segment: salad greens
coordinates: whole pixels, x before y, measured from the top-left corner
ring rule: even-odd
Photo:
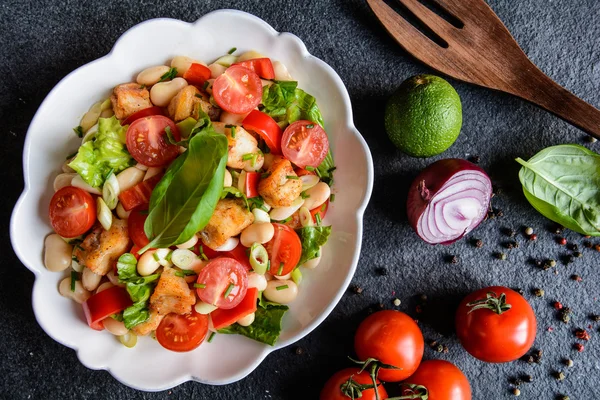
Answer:
[[[310,260],[316,258],[320,255],[320,249],[327,241],[331,232],[331,226],[308,226],[295,231],[297,232],[302,244],[302,254],[298,265],[301,265]]]
[[[549,147],[541,151],[527,161],[517,157],[516,161],[523,166],[519,173],[519,178],[523,186],[523,190],[526,198],[536,210],[546,217],[570,229],[585,235],[600,236],[600,155],[582,146],[574,144],[568,144]]]
[[[83,179],[87,183],[91,186],[97,188],[101,187],[110,171],[112,170],[115,174],[135,164],[134,160],[130,155],[125,146],[127,126],[121,126],[117,118],[114,116],[110,118],[100,118],[98,122],[98,130],[94,138],[81,145],[74,160],[69,163],[69,166],[77,172]]]
[[[250,209],[250,204],[249,206],[248,200],[245,194],[237,188],[232,186],[228,187],[224,187],[221,194],[220,199],[224,199],[229,195],[233,196],[231,197],[239,198],[243,199],[245,204],[248,209]]]
[[[224,175],[227,160],[228,142],[225,136],[214,132],[209,120],[208,124],[203,125],[200,130],[194,129],[187,151],[183,153],[173,162],[152,192],[149,207],[149,214],[144,226],[147,237],[151,239],[150,243],[139,252],[143,252],[149,248],[166,247],[182,243],[188,240],[197,232],[204,228],[210,219],[223,190]]]
[[[156,281],[160,278],[160,274],[155,274],[143,277],[137,273],[137,261],[134,255],[130,253],[125,253],[119,257],[117,264],[119,282],[126,284],[126,289],[130,297],[134,304],[124,310],[122,315],[123,321],[127,329],[129,329],[148,320],[149,316],[148,302]]]
[[[281,332],[281,325],[282,319],[285,313],[289,308],[287,306],[269,302],[265,304],[261,302],[255,313],[255,321],[249,326],[245,327],[236,323],[230,326],[218,330],[218,333],[229,334],[240,334],[262,343],[273,346],[278,339]]]

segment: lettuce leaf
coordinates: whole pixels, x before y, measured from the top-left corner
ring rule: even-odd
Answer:
[[[281,326],[282,318],[289,308],[284,305],[280,305],[272,303],[268,303],[265,307],[258,307],[255,313],[255,321],[249,326],[245,327],[236,323],[228,327],[218,330],[218,333],[229,334],[239,334],[259,342],[273,346],[278,339],[281,332]]]
[[[331,226],[307,226],[296,231],[301,239],[302,247],[302,254],[298,265],[301,265],[306,262],[319,256],[320,254],[320,249],[327,241],[331,232]]]
[[[119,121],[114,116],[110,118],[100,118],[98,124],[98,130],[93,139],[81,145],[75,159],[68,164],[72,168],[82,177],[85,182],[94,187],[99,188],[103,185],[105,179],[111,170],[115,173],[117,173],[133,165],[134,161],[128,152],[125,145],[127,128],[120,125]]]

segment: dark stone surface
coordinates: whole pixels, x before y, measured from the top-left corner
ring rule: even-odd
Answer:
[[[67,398],[145,399],[172,398],[233,399],[269,399],[316,398],[328,376],[350,364],[346,357],[352,354],[352,334],[369,308],[379,303],[390,309],[395,296],[403,301],[399,309],[419,319],[426,339],[435,339],[449,347],[447,355],[425,348],[425,358],[444,358],[457,364],[471,380],[475,400],[511,398],[509,378],[531,373],[534,382],[521,385],[522,399],[556,399],[562,393],[573,399],[600,399],[600,325],[586,318],[591,313],[599,313],[600,253],[583,248],[583,257],[567,266],[559,262],[557,268],[543,272],[527,262],[530,256],[559,258],[567,249],[556,245],[550,222],[539,216],[523,198],[517,177],[518,166],[513,160],[516,156],[528,157],[550,144],[585,142],[583,133],[545,112],[512,97],[451,80],[463,100],[464,124],[459,140],[442,157],[481,156],[481,164],[503,192],[492,200],[494,207],[502,209],[505,216],[487,221],[465,240],[448,247],[430,247],[419,240],[407,224],[404,210],[407,187],[418,171],[436,159],[412,159],[393,149],[383,130],[383,107],[392,90],[411,75],[430,71],[402,51],[377,23],[364,1],[171,1],[167,2],[103,1],[0,1],[0,118],[3,122],[1,154],[2,164],[2,247],[4,251],[0,271],[0,399]],[[205,13],[218,8],[237,8],[261,17],[279,31],[290,31],[303,39],[311,53],[327,62],[339,73],[351,94],[356,124],[373,152],[376,180],[372,199],[365,216],[364,249],[353,283],[365,289],[360,296],[348,291],[329,318],[309,336],[297,344],[305,351],[297,356],[294,346],[272,353],[246,380],[224,387],[211,387],[189,382],[162,393],[142,393],[121,385],[105,371],[90,371],[79,363],[74,352],[50,339],[36,324],[30,303],[33,275],[23,267],[10,248],[8,233],[9,213],[23,186],[21,153],[27,126],[45,95],[68,72],[107,53],[119,35],[138,22],[155,17],[170,17],[193,21]],[[596,0],[490,0],[492,6],[534,62],[554,79],[595,106],[600,106],[600,12]],[[453,333],[453,311],[462,295],[491,283],[522,288],[537,313],[539,327],[535,347],[545,351],[540,365],[520,361],[503,365],[484,364],[465,354]],[[493,253],[501,250],[503,226],[520,231],[523,226],[532,226],[540,239],[528,243],[520,232],[516,237],[520,248],[509,250],[506,262],[495,259]],[[556,299],[574,309],[574,321],[567,326],[558,320],[551,304]],[[590,325],[591,339],[581,354],[575,351],[573,329]],[[430,299],[421,316],[415,312],[416,297],[423,292]],[[568,231],[565,238],[581,245],[583,238]],[[530,291],[537,287],[545,289],[545,298],[535,298]],[[472,238],[481,238],[485,244],[481,250],[470,244]],[[566,373],[565,381],[554,380],[553,373],[560,370]],[[568,369],[561,364],[563,358],[573,358],[574,366]],[[444,262],[447,255],[458,255],[459,264]],[[573,274],[580,274],[582,283],[568,279]],[[381,266],[388,270],[387,277],[376,272]],[[600,144],[585,144],[596,151]]]

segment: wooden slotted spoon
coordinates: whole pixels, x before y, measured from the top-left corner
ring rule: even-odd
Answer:
[[[417,0],[397,0],[403,5],[434,33],[447,43],[448,47],[443,47],[431,40],[381,0],[367,0],[368,4],[386,29],[405,50],[427,65],[453,78],[515,95],[531,102],[549,111],[593,136],[600,139],[600,111],[571,93],[556,83],[533,64],[519,46],[505,26],[484,0],[432,0],[450,15],[464,24],[460,29],[456,27]]]

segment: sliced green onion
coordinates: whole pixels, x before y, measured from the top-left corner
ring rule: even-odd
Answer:
[[[301,179],[298,176],[294,175],[288,175],[287,174],[286,179],[291,180],[296,180]]]
[[[251,165],[253,168],[258,158],[258,154],[256,153],[249,153],[242,156],[242,161],[251,161]]]
[[[237,49],[238,48],[234,47],[232,48],[228,51],[229,56],[230,55],[233,54]]]
[[[235,139],[236,137],[236,127],[235,125],[231,127],[231,137]]]
[[[208,258],[203,251],[203,246],[201,245],[198,246],[199,253],[198,257],[207,262]]]
[[[118,337],[120,342],[125,346],[129,348],[133,348],[137,343],[137,335],[136,335],[130,331],[126,334]]]
[[[76,281],[77,281],[79,277],[77,273],[75,271],[71,271],[71,284],[70,289],[73,293],[75,290]]]
[[[206,287],[206,284],[198,283],[194,283],[194,288],[198,288],[202,289]]]
[[[309,195],[304,191],[302,191],[300,195],[300,196],[302,199],[306,199],[310,197],[310,195]]]
[[[110,230],[112,223],[113,216],[111,211],[107,205],[101,197],[97,197],[97,217],[102,226],[106,231]]]
[[[100,107],[102,112],[103,111],[110,109],[112,107],[112,103],[110,98],[108,98],[103,102],[102,102]]]
[[[250,249],[250,253],[249,260],[251,265],[253,269],[257,274],[262,275],[266,272],[269,260],[268,257],[268,253],[263,245],[259,243],[254,243]]]
[[[314,226],[314,221],[311,214],[309,209],[308,208],[303,206],[299,210],[299,217],[302,227],[307,227]]]
[[[230,54],[223,56],[216,60],[214,63],[221,65],[225,67],[229,67],[230,66],[237,61],[238,57]]]
[[[263,179],[267,178],[272,174],[269,172],[263,172],[265,173],[261,173],[261,179]]]
[[[234,288],[236,286],[232,283],[231,282],[224,293],[223,297],[226,299]]]
[[[281,286],[277,286],[276,289],[278,291],[287,289],[290,287],[287,285],[279,285]]]
[[[291,279],[297,284],[295,285],[300,285],[301,282],[303,277],[302,274],[301,270],[299,268],[295,268],[292,273],[291,275]]]
[[[319,183],[320,180],[318,176],[310,174],[308,174],[300,177],[300,178],[302,182],[302,191],[305,191],[315,186]]]
[[[203,85],[203,89],[206,90],[210,84],[211,83],[207,80],[208,81],[205,81]],[[197,97],[202,98],[202,96],[200,95],[196,95]]]
[[[211,332],[211,334],[208,339],[208,342],[211,343],[213,339],[216,334],[216,332]]]
[[[158,253],[157,255],[155,251],[153,254],[152,252],[152,255],[155,261],[159,262],[160,260],[159,255],[158,257]]]
[[[322,222],[322,221],[321,217],[319,213],[316,213],[315,216],[316,222],[318,226],[320,226]]]
[[[188,269],[194,262],[197,258],[196,254],[191,251],[187,249],[177,249],[172,252],[170,258],[174,265],[182,269]]]
[[[284,264],[285,263],[281,262],[279,267],[277,275],[280,276],[281,276],[283,271],[284,265]]]
[[[306,166],[305,169],[310,172],[314,172],[315,170],[315,168],[311,166]]]

